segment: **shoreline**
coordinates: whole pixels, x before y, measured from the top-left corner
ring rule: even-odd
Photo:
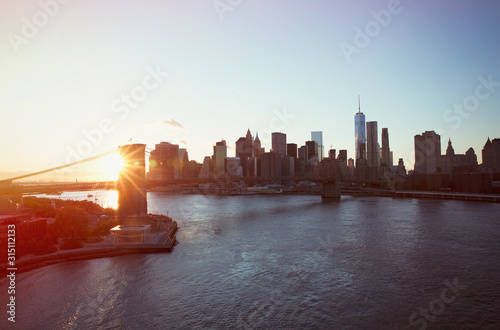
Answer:
[[[90,243],[82,248],[66,250],[62,250],[49,254],[31,257],[25,256],[19,259],[16,263],[15,268],[18,273],[26,272],[43,267],[66,262],[87,260],[104,258],[108,258],[131,254],[170,253],[176,244],[176,236],[174,235],[178,228],[176,221],[172,221],[170,229],[165,231],[162,237],[163,241],[168,243],[157,244],[151,243],[114,243],[110,244]],[[1,264],[2,267],[8,268],[7,264]]]
[[[354,190],[342,189],[340,193],[343,196],[360,196],[383,197],[402,198],[425,199],[447,200],[451,200],[473,202],[500,203],[500,195],[486,194],[473,194],[449,192],[417,191],[401,191],[381,190],[377,191],[371,190]],[[321,191],[312,191],[308,192],[300,191],[286,191],[280,192],[276,191],[274,192],[249,192],[225,194],[209,193],[190,193],[189,195],[223,196],[231,197],[236,196],[250,196],[254,195],[267,196],[292,195],[317,196],[321,195]],[[164,193],[178,194],[180,192],[174,191],[170,192],[162,191]]]
[[[114,247],[104,248],[100,247],[82,250],[78,249],[68,250],[68,252],[38,256],[16,264],[17,272],[20,273],[26,272],[43,267],[66,262],[87,260],[113,257],[131,254],[145,254],[152,253],[171,252],[174,248],[173,246],[169,248],[139,247]]]

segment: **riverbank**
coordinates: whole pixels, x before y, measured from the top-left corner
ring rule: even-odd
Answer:
[[[341,194],[345,195],[360,196],[388,197],[401,198],[411,198],[434,199],[451,200],[468,201],[481,202],[500,203],[500,195],[475,194],[471,194],[447,192],[435,192],[413,191],[397,191],[375,190],[341,190]]]
[[[130,254],[140,254],[170,252],[176,244],[176,238],[175,233],[178,228],[176,221],[171,220],[161,225],[165,226],[165,230],[162,235],[157,235],[154,242],[146,243],[112,243],[109,236],[105,239],[103,243],[93,243],[85,244],[82,248],[67,250],[60,250],[53,253],[40,256],[31,255],[23,257],[16,262],[17,272],[21,273],[35,269],[63,262],[84,260],[113,257]],[[7,266],[3,263],[2,268]]]

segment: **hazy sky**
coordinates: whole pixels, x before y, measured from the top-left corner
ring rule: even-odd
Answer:
[[[496,1],[432,1],[428,0],[384,1],[203,0],[193,1],[92,1],[1,1],[0,17],[0,171],[32,171],[109,151],[129,141],[145,143],[150,147],[162,141],[170,141],[188,149],[190,158],[201,162],[204,156],[212,154],[212,146],[223,137],[231,148],[227,155],[234,156],[234,142],[248,130],[258,133],[267,151],[270,147],[270,131],[287,133],[287,141],[301,145],[310,138],[310,131],[322,130],[325,148],[348,149],[348,157],[354,157],[354,116],[357,111],[357,96],[361,94],[361,108],[368,121],[378,121],[379,139],[382,127],[388,127],[395,162],[402,156],[408,169],[413,168],[413,135],[434,129],[441,134],[443,153],[450,136],[456,153],[463,153],[470,147],[474,148],[481,163],[481,150],[487,138],[500,137],[500,3]]]

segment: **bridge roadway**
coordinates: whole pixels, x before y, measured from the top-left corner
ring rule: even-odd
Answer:
[[[65,182],[57,183],[50,182],[42,183],[23,183],[0,186],[0,196],[12,195],[21,193],[25,195],[32,194],[53,193],[67,191],[107,190],[116,190],[119,184],[115,181],[104,181],[102,182],[77,182],[69,183]],[[312,176],[303,176],[299,177],[293,176],[283,176],[281,177],[224,177],[198,178],[174,180],[152,181],[147,181],[147,188],[173,186],[177,186],[201,184],[208,184],[213,183],[223,185],[231,183],[238,183],[242,182],[255,184],[265,182],[269,183],[284,182],[298,182],[302,181],[317,182],[331,182],[335,179]],[[340,182],[358,182],[353,180],[343,180]]]
[[[117,181],[107,181],[105,182],[53,183],[21,183],[18,185],[0,187],[0,196],[9,197],[9,196],[63,192],[64,191],[114,190],[117,189]],[[419,198],[441,199],[471,201],[493,202],[500,203],[500,195],[469,194],[449,192],[402,191],[395,191],[380,189],[341,189],[341,195],[373,196],[388,197]],[[149,182],[147,187],[174,186],[213,183],[218,183],[223,184],[233,182],[270,182],[282,180],[283,181],[298,181],[327,182],[328,178],[310,177],[285,177],[273,178],[255,177],[253,178],[226,178],[222,179],[218,178],[192,179],[174,180],[159,182]],[[320,190],[313,191],[309,190],[294,191],[294,193],[320,194]],[[342,183],[357,182],[353,180],[341,180]]]
[[[117,181],[105,181],[103,182],[91,182],[69,183],[21,183],[18,185],[14,185],[6,187],[0,188],[0,196],[20,194],[27,195],[33,194],[54,193],[66,191],[77,191],[100,190],[117,190]]]

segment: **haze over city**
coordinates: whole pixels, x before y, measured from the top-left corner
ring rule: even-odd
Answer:
[[[109,151],[131,140],[152,147],[161,141],[169,141],[188,149],[190,159],[200,162],[211,153],[214,143],[224,138],[230,148],[248,129],[258,134],[266,151],[271,148],[270,131],[286,132],[288,141],[300,144],[309,139],[311,130],[323,131],[324,148],[347,149],[349,158],[354,157],[354,116],[358,109],[357,98],[361,94],[361,108],[368,120],[388,128],[395,159],[402,158],[409,169],[414,168],[413,136],[432,129],[441,135],[443,150],[449,137],[456,151],[462,153],[472,146],[481,160],[481,150],[487,138],[498,137],[500,89],[499,40],[496,31],[500,31],[500,6],[494,1],[439,3],[428,1],[360,1],[355,3],[288,1],[241,1],[233,7],[217,7],[214,1],[200,1],[195,4],[176,1],[154,1],[147,4],[132,1],[112,2],[71,2],[49,6],[46,2],[18,1],[0,4],[1,65],[0,88],[1,172],[34,171],[67,162],[72,151],[83,150],[82,158]],[[147,92],[129,98],[138,86]]]

